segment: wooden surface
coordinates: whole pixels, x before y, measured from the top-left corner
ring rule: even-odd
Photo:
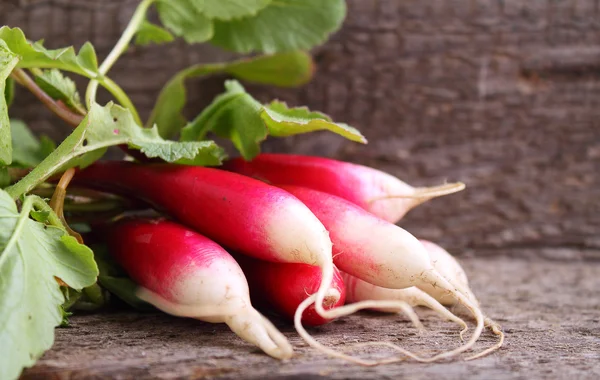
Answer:
[[[507,335],[505,347],[491,356],[470,362],[458,361],[430,364],[408,362],[365,369],[341,361],[323,358],[312,349],[304,346],[288,323],[278,323],[296,348],[296,356],[288,362],[278,362],[237,338],[225,325],[215,325],[156,314],[114,313],[72,317],[72,327],[57,330],[56,344],[34,368],[25,372],[23,379],[88,379],[112,377],[122,379],[164,378],[291,379],[363,379],[368,378],[391,379],[557,379],[600,379],[600,306],[597,299],[600,286],[600,263],[531,261],[512,259],[486,259],[478,258],[463,261],[474,288],[486,312],[502,324]],[[404,318],[379,314],[363,314],[343,319],[310,331],[323,343],[341,349],[359,341],[388,340],[416,351],[439,350],[458,345],[458,332],[454,325],[441,321],[429,312],[418,309],[428,331],[419,336]],[[476,347],[480,348],[495,342],[494,337],[487,332]],[[383,350],[370,353],[379,357],[391,354]]]
[[[489,315],[502,323],[508,336],[505,348],[481,361],[428,364],[407,363],[366,369],[323,358],[303,345],[288,324],[279,323],[297,348],[297,356],[289,362],[277,363],[235,337],[226,327],[156,315],[121,312],[72,317],[73,327],[58,330],[56,346],[23,378],[237,378],[259,379],[294,378],[529,379],[600,378],[600,261],[600,0],[434,0],[348,0],[349,16],[342,30],[314,53],[318,73],[312,83],[300,89],[278,89],[248,86],[262,101],[278,97],[293,105],[307,105],[360,128],[371,143],[362,147],[325,133],[267,142],[265,150],[324,155],[367,164],[387,170],[415,185],[438,184],[445,180],[466,182],[465,192],[432,202],[412,211],[401,224],[416,235],[439,242],[457,255],[474,256],[465,262],[475,290]],[[45,38],[50,48],[93,41],[100,57],[106,56],[133,12],[136,0],[0,0],[0,24],[22,27],[31,39]],[[160,88],[177,70],[195,63],[229,59],[234,55],[206,46],[187,46],[180,41],[164,47],[132,48],[109,74],[129,92],[143,115],[147,115]],[[421,337],[401,318],[371,314],[357,315],[311,331],[323,342],[341,349],[355,341],[390,340],[416,350],[449,348],[458,343],[456,328],[420,310],[430,332]],[[10,115],[26,119],[38,132],[61,138],[70,130],[20,88]],[[188,115],[193,116],[222,89],[223,76],[189,83]],[[494,342],[487,334],[478,347]]]
[[[454,1],[380,0],[348,0],[349,14],[342,30],[324,46],[314,51],[318,72],[313,82],[301,89],[284,90],[250,87],[262,99],[281,98],[295,105],[307,105],[360,128],[370,140],[369,146],[359,146],[327,133],[274,141],[265,149],[325,155],[368,164],[387,170],[416,185],[438,184],[446,180],[466,182],[469,190],[443,200],[438,200],[415,210],[402,224],[419,236],[440,242],[458,254],[493,255],[510,246],[517,256],[600,259],[600,178],[597,174],[600,164],[600,6],[598,0],[458,0]],[[92,41],[102,58],[112,47],[133,11],[136,0],[56,0],[17,0],[0,2],[0,23],[22,27],[31,39],[45,38],[49,46],[55,47]],[[231,54],[202,45],[189,47],[180,41],[164,47],[133,48],[110,73],[131,95],[143,115],[147,115],[162,84],[177,70],[193,63],[227,59]],[[39,131],[61,137],[68,129],[21,90],[11,115],[25,118]],[[222,87],[222,77],[189,84],[189,116],[196,114]]]

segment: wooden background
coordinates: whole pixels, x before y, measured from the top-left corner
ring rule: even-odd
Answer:
[[[556,258],[600,258],[600,94],[600,6],[597,0],[470,0],[440,1],[348,0],[349,14],[342,30],[324,46],[314,51],[318,74],[310,84],[298,90],[249,87],[261,99],[281,98],[294,105],[307,105],[360,128],[371,143],[363,147],[326,133],[270,142],[264,149],[324,155],[380,167],[415,185],[438,184],[445,180],[466,182],[467,191],[417,208],[401,224],[417,235],[440,242],[457,254],[494,255],[499,253]],[[49,47],[76,46],[92,40],[102,58],[108,53],[126,24],[137,1],[47,0],[0,1],[0,24],[22,27],[31,39],[45,38]],[[161,86],[179,69],[191,64],[231,58],[231,54],[205,46],[188,46],[179,41],[166,47],[135,48],[119,62],[110,74],[130,93],[143,115],[147,115]],[[10,114],[26,119],[38,130],[57,137],[69,130],[22,89]],[[191,83],[188,111],[191,117],[222,88],[222,77]]]
[[[278,97],[294,105],[307,105],[360,128],[371,142],[362,147],[326,133],[268,142],[264,150],[324,155],[371,165],[390,171],[413,185],[438,184],[445,180],[467,182],[467,191],[419,207],[400,223],[413,233],[439,242],[464,257],[463,263],[486,312],[504,326],[508,341],[502,350],[482,360],[428,365],[409,363],[360,370],[343,362],[323,358],[302,344],[289,324],[275,320],[297,349],[297,356],[288,363],[277,363],[238,339],[225,327],[161,315],[124,313],[74,316],[70,329],[58,329],[56,346],[32,369],[25,372],[25,378],[249,378],[256,379],[387,378],[526,379],[539,378],[600,378],[600,311],[597,298],[600,275],[600,9],[599,0],[348,0],[349,14],[342,30],[314,53],[318,72],[313,82],[300,89],[282,89],[248,86],[262,101]],[[137,0],[0,0],[0,24],[22,27],[31,39],[45,38],[51,48],[92,41],[103,58],[123,31]],[[188,46],[180,42],[163,47],[133,48],[110,73],[131,95],[143,115],[147,115],[162,84],[179,69],[195,63],[233,58],[232,54],[206,46]],[[340,349],[355,341],[390,340],[412,349],[448,348],[457,344],[456,329],[419,310],[430,332],[422,337],[395,318],[360,314],[311,331],[322,342]],[[21,89],[10,115],[24,118],[38,131],[60,139],[70,130]],[[190,102],[187,110],[192,117],[222,89],[223,77],[194,82],[189,86]],[[494,338],[487,334],[477,347],[492,344]]]

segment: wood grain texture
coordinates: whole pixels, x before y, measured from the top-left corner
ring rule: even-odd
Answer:
[[[360,128],[371,143],[362,147],[326,133],[269,142],[264,150],[324,155],[372,165],[393,173],[415,185],[439,184],[444,181],[464,181],[469,186],[465,192],[429,203],[412,212],[401,224],[418,236],[441,242],[457,254],[494,255],[501,251],[516,256],[540,256],[553,259],[600,259],[600,124],[600,6],[598,0],[464,0],[444,1],[349,0],[349,14],[343,29],[324,46],[314,51],[318,72],[313,82],[301,89],[278,89],[249,86],[260,99],[280,98],[294,105],[307,105]],[[47,0],[0,1],[0,23],[22,27],[32,39],[44,38],[53,47],[93,41],[100,56],[106,56],[132,12],[137,1]],[[129,91],[144,115],[148,114],[160,87],[176,70],[193,63],[227,59],[233,55],[207,46],[187,46],[180,41],[164,47],[132,48],[110,74]],[[40,132],[62,137],[68,130],[21,89],[11,115],[25,118]],[[193,117],[222,87],[222,77],[190,84],[188,114]]]
[[[371,368],[358,367],[341,361],[324,358],[302,343],[290,325],[282,322],[278,323],[296,349],[295,357],[286,362],[277,362],[238,338],[224,325],[215,325],[157,314],[111,313],[72,317],[72,327],[58,329],[55,346],[34,367],[24,373],[23,379],[147,379],[151,378],[170,379],[184,378],[195,379],[217,378],[222,379],[424,379],[597,379],[600,375],[600,310],[597,300],[597,290],[600,286],[600,263],[533,261],[501,258],[491,259],[476,258],[463,261],[473,288],[488,313],[503,325],[507,335],[505,347],[491,356],[471,362],[455,361],[430,364],[407,362]],[[375,340],[388,340],[417,351],[449,349],[459,344],[458,331],[452,324],[441,321],[429,311],[418,309],[428,331],[420,336],[403,317],[362,313],[310,330],[320,341],[337,349],[349,349],[353,343]],[[481,348],[493,343],[494,337],[487,332],[476,347]],[[391,353],[377,350],[369,354],[386,358]]]
[[[375,166],[394,173],[414,185],[437,184],[445,180],[467,182],[467,191],[429,203],[411,212],[401,224],[417,235],[440,242],[454,253],[478,256],[464,262],[473,286],[486,311],[503,325],[507,334],[506,347],[488,358],[468,363],[456,362],[424,365],[409,362],[388,366],[362,369],[322,357],[303,344],[287,323],[278,323],[298,350],[294,360],[280,364],[235,337],[226,327],[160,315],[119,312],[74,316],[72,328],[58,329],[56,344],[35,367],[25,372],[24,379],[157,378],[199,378],[294,379],[351,378],[471,379],[600,378],[600,311],[596,297],[600,282],[600,71],[600,0],[348,0],[349,16],[343,28],[326,45],[314,50],[318,73],[312,83],[300,89],[278,89],[248,86],[262,101],[275,98],[321,110],[364,131],[371,144],[362,147],[325,133],[267,142],[264,150],[324,155]],[[92,41],[101,58],[109,52],[133,11],[137,0],[0,0],[0,24],[22,27],[31,39],[45,38],[50,48]],[[207,46],[188,46],[179,41],[165,47],[132,48],[110,73],[130,94],[143,115],[148,115],[160,87],[179,69],[194,63],[230,59],[235,55]],[[423,310],[418,310],[430,332],[419,337],[402,317],[361,314],[312,330],[322,342],[342,349],[355,341],[390,340],[416,350],[450,348],[458,343],[456,329]],[[69,130],[20,88],[10,115],[26,119],[37,131],[61,139]],[[221,90],[223,77],[190,83],[188,113],[192,117]],[[477,347],[492,343],[494,338],[487,334]],[[532,260],[481,257],[486,256],[528,257]]]

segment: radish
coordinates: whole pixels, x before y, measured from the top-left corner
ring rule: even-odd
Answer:
[[[292,320],[298,305],[312,294],[316,293],[321,281],[322,274],[319,267],[303,264],[274,263],[256,259],[241,255],[234,255],[245,274],[250,287],[252,301],[258,305],[269,306],[284,316]],[[330,309],[344,305],[346,297],[346,288],[340,272],[335,267],[333,283],[328,290],[324,302],[325,309]],[[302,322],[311,326],[321,325],[332,321],[323,318],[316,313],[312,305],[302,316]]]
[[[137,292],[138,297],[167,313],[178,316],[194,318],[213,323],[225,323],[241,338],[257,346],[270,356],[280,359],[286,359],[292,357],[293,349],[285,337],[264,317],[252,307],[249,296],[248,285],[241,269],[234,259],[221,247],[207,238],[177,223],[159,219],[135,219],[118,222],[108,232],[108,244],[111,255],[121,264],[128,274],[140,287]]]
[[[459,263],[453,256],[440,246],[432,242],[425,240],[420,240],[423,245],[429,253],[433,267],[457,289],[471,300],[475,305],[479,307],[479,303],[469,286],[467,276],[464,270]],[[499,324],[489,318],[485,318],[485,324],[490,327],[491,331],[500,338],[497,344],[479,353],[469,357],[465,360],[472,360],[485,355],[501,347],[504,341],[504,334]],[[450,294],[439,289],[431,287],[428,291],[435,299],[441,303],[449,306],[456,304],[458,300]]]
[[[462,183],[454,183],[426,188],[415,188],[393,176],[378,170],[364,166],[320,157],[282,154],[262,154],[247,162],[241,158],[234,159],[226,162],[223,167],[228,170],[256,178],[274,184],[300,186],[317,190],[338,196],[356,204],[381,218],[390,222],[395,223],[413,208],[430,199],[462,190],[466,186]]]
[[[224,246],[259,259],[276,262],[301,263],[322,267],[323,275],[318,294],[317,311],[323,316],[322,303],[333,278],[332,246],[327,232],[323,226],[305,205],[285,191],[248,177],[212,168],[167,164],[142,165],[129,162],[99,162],[78,173],[74,180],[86,185],[143,199]]]
[[[334,262],[339,269],[374,285],[395,289],[401,289],[415,286],[425,291],[432,286],[441,288],[452,295],[474,315],[477,325],[473,334],[466,344],[454,350],[439,354],[427,360],[431,361],[456,355],[465,351],[473,346],[483,330],[484,318],[480,309],[461,292],[450,284],[433,266],[426,249],[415,237],[401,228],[377,217],[348,201],[336,196],[311,189],[293,186],[281,186],[287,191],[295,196],[307,205],[328,230],[334,247]],[[306,306],[306,301],[299,308]]]
[[[444,249],[438,245],[432,242],[426,240],[420,239],[420,241],[426,249],[429,255],[434,268],[451,283],[454,287],[458,289],[474,303],[478,305],[480,304],[469,287],[467,275],[456,259]],[[441,289],[432,287],[428,291],[429,294],[443,305],[451,306],[457,303],[457,300],[450,294]]]
[[[461,335],[468,330],[467,324],[448,310],[435,299],[431,296],[416,287],[411,287],[403,289],[392,289],[380,287],[369,283],[351,275],[342,272],[342,277],[346,286],[347,302],[358,302],[366,300],[398,300],[407,302],[411,306],[423,306],[428,307],[447,319],[461,325],[462,328]],[[377,311],[387,312],[391,310],[378,308]]]
[[[316,312],[323,318],[331,319],[347,315],[363,308],[382,307],[394,308],[408,312],[416,326],[420,326],[406,303],[397,301],[371,301],[325,310],[324,303],[334,277],[334,268],[332,256],[332,244],[326,229],[313,213],[295,197],[281,189],[251,178],[221,170],[202,167],[168,164],[143,165],[121,161],[95,163],[75,175],[74,181],[99,189],[117,192],[146,200],[215,241],[236,251],[267,261],[290,263],[302,263],[320,267],[322,271],[321,283],[316,293],[303,302],[296,311],[294,322],[299,334],[316,348],[335,356],[363,364],[370,364],[326,348],[316,342],[302,327],[301,320],[304,310],[314,303]],[[417,356],[407,351],[399,349],[403,354],[418,360]]]

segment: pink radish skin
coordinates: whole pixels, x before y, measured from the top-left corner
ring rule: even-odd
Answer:
[[[285,191],[247,177],[210,168],[168,164],[143,165],[121,161],[97,163],[78,173],[73,180],[85,185],[116,192],[142,199],[152,204],[210,238],[229,248],[260,259],[277,262],[294,262],[322,266],[330,259],[331,245],[327,231],[307,207]]]
[[[228,170],[275,184],[299,186],[314,189],[341,197],[359,206],[385,220],[394,223],[401,219],[411,209],[432,198],[453,193],[464,189],[464,184],[457,183],[428,188],[415,188],[393,176],[381,171],[369,167],[320,157],[282,154],[262,154],[247,162],[241,158],[234,159],[226,162],[223,167]]]
[[[241,255],[234,255],[244,272],[250,286],[252,301],[258,305],[263,305],[278,312],[292,321],[299,304],[312,294],[316,293],[321,282],[322,273],[320,268],[304,264],[294,264],[267,262]],[[324,305],[327,310],[344,305],[346,297],[346,289],[341,275],[336,267],[333,281],[327,292]],[[312,326],[322,325],[331,321],[318,315],[313,305],[302,314],[302,322],[307,325]]]
[[[285,337],[269,322],[252,307],[249,296],[248,285],[241,269],[234,259],[217,244],[205,237],[181,225],[168,221],[157,219],[138,219],[119,222],[108,231],[108,243],[111,255],[120,263],[129,275],[140,287],[137,293],[139,297],[167,313],[178,316],[194,318],[213,323],[225,323],[241,338],[259,347],[270,356],[280,359],[289,359],[294,351]]]
[[[332,245],[326,229],[305,205],[284,190],[241,175],[211,168],[168,164],[142,165],[120,161],[96,163],[76,175],[74,181],[96,188],[120,193],[143,199],[226,247],[262,260],[289,263],[302,263],[322,267],[323,281],[319,287],[316,307],[319,314],[325,317],[331,316],[322,307],[326,293],[333,278]]]
[[[323,318],[331,319],[350,314],[361,309],[380,306],[408,310],[404,302],[367,302],[325,310],[324,305],[326,296],[334,277],[334,267],[332,257],[332,244],[326,229],[313,213],[298,199],[284,190],[248,177],[212,168],[168,164],[144,165],[121,161],[97,163],[76,174],[74,181],[89,187],[115,192],[145,200],[210,238],[235,251],[267,261],[290,263],[302,263],[320,267],[322,271],[322,280],[317,292],[299,306],[294,319],[295,327],[305,340],[314,340],[301,325],[301,317],[304,310],[313,303],[318,314]],[[368,364],[337,352],[337,357],[363,364]],[[314,344],[317,349],[333,355],[333,350]],[[417,356],[404,350],[403,353],[418,360]],[[419,321],[413,319],[413,323],[419,327]]]
[[[415,237],[401,228],[377,217],[348,201],[333,195],[306,188],[291,186],[280,186],[306,204],[328,230],[334,247],[334,262],[339,269],[374,285],[394,289],[402,289],[415,286],[425,291],[431,286],[439,287],[452,294],[474,315],[477,323],[474,333],[466,344],[452,351],[439,354],[426,360],[432,361],[457,355],[471,348],[479,337],[483,329],[483,316],[480,309],[469,300],[466,296],[456,289],[433,267],[426,249]]]
[[[359,302],[367,300],[397,300],[407,302],[411,307],[422,306],[427,307],[435,311],[440,315],[445,318],[460,325],[463,329],[461,335],[468,330],[467,324],[448,310],[431,296],[416,287],[412,287],[403,289],[392,289],[380,287],[369,283],[358,278],[342,272],[342,276],[346,285],[347,302]],[[382,308],[376,308],[377,311],[385,312],[396,311]]]

